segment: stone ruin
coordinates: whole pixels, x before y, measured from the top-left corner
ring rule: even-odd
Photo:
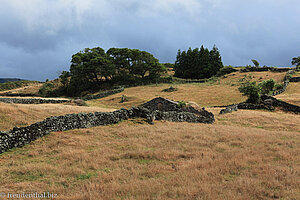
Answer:
[[[8,131],[0,131],[0,154],[12,148],[21,147],[31,142],[52,132],[59,131],[63,131],[82,128],[89,128],[102,125],[114,124],[124,120],[137,117],[144,118],[148,123],[153,124],[153,120],[165,120],[175,122],[207,123],[213,123],[215,119],[213,114],[203,109],[197,109],[189,106],[185,107],[178,107],[180,103],[159,97],[137,107],[133,107],[129,109],[122,109],[111,112],[80,113],[78,114],[69,114],[61,116],[50,117],[40,122],[35,123],[25,127],[16,127]]]
[[[178,102],[170,100],[165,98],[159,97],[158,97],[154,99],[141,105],[141,107],[143,107],[149,110],[154,119],[168,120],[169,121],[181,121],[177,118],[178,119],[172,119],[172,116],[180,115],[185,116],[190,116],[188,117],[190,118],[185,121],[199,123],[212,123],[215,121],[214,116],[212,113],[207,111],[203,108],[199,109],[188,105],[187,106],[183,106]]]

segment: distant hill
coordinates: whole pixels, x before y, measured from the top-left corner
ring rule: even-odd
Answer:
[[[10,82],[21,81],[24,79],[14,78],[0,78],[0,83]]]

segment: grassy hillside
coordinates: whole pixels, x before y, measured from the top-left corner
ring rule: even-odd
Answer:
[[[241,110],[229,114],[219,115],[220,108],[206,108],[215,114],[216,122],[210,125],[204,124],[179,123],[156,121],[152,126],[139,119],[133,119],[113,125],[84,129],[52,133],[45,137],[41,138],[22,148],[17,148],[0,155],[0,191],[5,193],[10,192],[49,192],[58,194],[59,199],[164,199],[300,199],[300,116],[277,110],[273,112],[257,110]],[[171,85],[164,84],[126,88],[124,92],[101,99],[87,102],[91,107],[80,107],[72,105],[17,105],[0,103],[0,130],[7,130],[15,126],[27,125],[50,116],[77,112],[110,111],[116,108],[138,105],[155,97],[160,96],[182,101],[192,101],[202,106],[222,105],[241,102],[246,99],[237,90],[243,80],[248,79],[261,81],[272,78],[278,82],[282,81],[285,73],[260,72],[250,73],[241,73],[237,72],[223,77],[218,81],[198,84],[182,84],[174,85],[178,90],[170,93],[161,91]],[[286,91],[277,98],[298,102],[299,87],[300,83],[291,83]],[[129,102],[119,103],[122,95],[128,96]]]
[[[214,82],[201,83],[181,84],[163,84],[143,86],[134,87],[130,88],[126,88],[124,92],[120,93],[101,99],[89,101],[88,104],[92,106],[96,106],[112,108],[119,108],[123,107],[127,108],[134,105],[136,106],[147,101],[159,96],[171,99],[178,101],[194,102],[201,106],[210,106],[227,105],[241,102],[247,100],[238,90],[238,88],[242,82],[248,80],[260,82],[269,79],[273,79],[277,82],[282,82],[285,75],[285,73],[261,72],[243,73],[237,72],[226,76],[219,79]],[[167,88],[171,86],[171,85],[179,90],[172,92],[163,92],[162,90]],[[129,99],[129,101],[124,103],[119,103],[122,95],[126,95]]]
[[[22,79],[16,78],[0,78],[0,83],[13,82],[18,81],[22,81]]]
[[[8,130],[16,126],[20,127],[29,125],[36,122],[41,121],[48,117],[67,114],[85,112],[108,112],[113,110],[111,109],[102,108],[96,107],[86,107],[70,105],[56,104],[33,104],[29,105],[19,104],[6,104],[0,102],[0,130]]]
[[[278,98],[289,103],[291,103],[300,106],[300,84],[298,83],[290,83],[285,92],[281,94],[276,96],[276,98]]]
[[[10,82],[0,83],[0,89],[1,93],[7,92],[14,93],[18,92],[19,93],[34,93],[37,91],[32,89],[33,88],[37,88],[41,87],[42,84],[37,81],[29,81],[24,80],[20,81]]]

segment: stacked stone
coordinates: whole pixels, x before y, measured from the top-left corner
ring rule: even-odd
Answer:
[[[220,113],[221,114],[231,113],[231,112],[239,110],[238,109],[238,105],[236,104],[232,104],[234,105],[230,105],[226,107],[226,108],[221,110]]]
[[[175,106],[176,110],[170,110],[171,106],[170,106],[168,111],[150,110],[144,107],[133,107],[130,109],[122,109],[112,112],[78,113],[80,114],[69,114],[62,116],[56,116],[47,118],[40,122],[38,122],[26,127],[16,127],[9,131],[5,132],[0,132],[0,154],[12,148],[21,147],[39,138],[52,132],[60,131],[64,131],[83,128],[89,128],[102,125],[114,124],[127,119],[136,117],[143,118],[149,123],[153,125],[153,120],[164,120],[176,122],[206,123],[214,123],[214,118],[213,114],[206,111],[206,110],[189,112],[179,109]]]
[[[71,100],[66,100],[50,99],[46,99],[32,98],[28,98],[24,99],[20,98],[0,98],[0,102],[8,103],[23,104],[49,104],[66,103],[71,102]]]
[[[106,97],[114,94],[119,93],[124,91],[124,87],[120,88],[112,90],[107,91],[94,95],[88,95],[84,97],[83,96],[83,100],[87,100],[98,99]]]

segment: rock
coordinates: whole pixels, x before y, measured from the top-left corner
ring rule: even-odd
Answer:
[[[75,101],[74,99],[74,103],[79,106],[87,106],[86,102],[84,100],[80,99],[76,99]]]
[[[238,109],[238,105],[236,104],[232,105],[230,105],[226,107],[226,108],[221,110],[220,113],[221,114],[231,113],[231,112],[239,110]]]

